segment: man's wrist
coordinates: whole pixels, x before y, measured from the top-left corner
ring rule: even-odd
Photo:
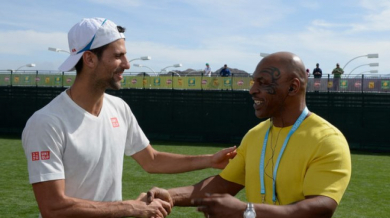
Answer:
[[[256,214],[253,203],[248,202],[247,205],[246,209],[243,214],[243,218],[256,218]]]

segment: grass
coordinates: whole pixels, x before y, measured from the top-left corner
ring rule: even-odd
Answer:
[[[352,163],[353,169],[351,182],[334,216],[340,218],[364,218],[373,217],[382,218],[389,217],[390,211],[389,203],[390,203],[389,191],[390,187],[390,158],[388,154],[376,154],[352,153]],[[37,217],[38,210],[31,186],[28,181],[28,175],[25,156],[22,148],[20,139],[12,138],[0,138],[0,217]],[[188,185],[195,183],[209,176],[217,174],[220,170],[208,169],[180,174],[165,175],[149,174],[143,171],[139,165],[131,158],[125,158],[123,178],[123,199],[133,199],[137,197],[140,192],[144,192],[155,186],[166,188]],[[185,154],[196,154],[213,153],[221,149],[222,145],[178,144],[155,143],[154,146],[157,150]],[[196,212],[194,208],[185,208],[175,207],[169,218],[182,218],[203,217],[201,213]],[[244,192],[242,190],[238,196],[241,200],[245,200]]]

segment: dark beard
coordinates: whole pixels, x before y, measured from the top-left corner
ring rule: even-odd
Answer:
[[[118,82],[117,83],[113,77],[109,82],[108,86],[109,85],[108,89],[116,90],[120,90],[121,88],[121,81]]]

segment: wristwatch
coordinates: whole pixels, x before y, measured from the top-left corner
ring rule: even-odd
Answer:
[[[247,206],[246,210],[244,212],[243,217],[246,218],[256,218],[256,213],[253,206],[253,203],[248,203]]]

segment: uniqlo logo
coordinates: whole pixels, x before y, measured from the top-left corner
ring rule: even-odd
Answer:
[[[50,151],[41,151],[41,160],[49,160],[50,158]]]
[[[31,153],[32,155],[32,161],[36,161],[40,159],[39,156],[39,152],[33,152]]]
[[[111,121],[114,128],[119,127],[119,123],[117,118],[111,118]]]

